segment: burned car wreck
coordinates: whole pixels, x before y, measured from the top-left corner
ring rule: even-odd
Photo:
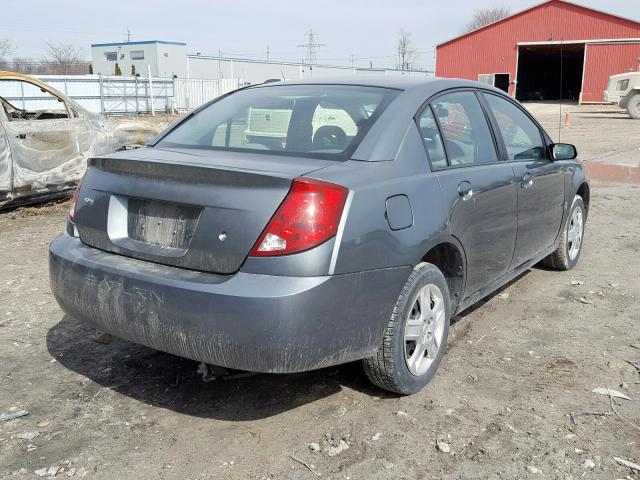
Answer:
[[[144,145],[162,129],[161,125],[128,118],[110,119],[88,111],[61,93],[35,78],[18,73],[0,71],[0,208],[39,201],[71,192],[85,171],[87,158],[128,148],[136,148]]]

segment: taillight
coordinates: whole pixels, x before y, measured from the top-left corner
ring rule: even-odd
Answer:
[[[69,219],[70,221],[75,223],[77,210],[77,204],[78,198],[82,183],[82,179],[81,179],[76,188],[71,199],[70,207],[69,212]]]
[[[276,256],[302,252],[318,246],[336,235],[338,227],[348,193],[348,189],[342,186],[327,182],[303,177],[294,180],[290,190],[251,250],[250,256]]]

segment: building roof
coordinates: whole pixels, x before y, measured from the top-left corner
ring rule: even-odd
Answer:
[[[157,40],[150,40],[146,41],[121,42],[91,44],[91,47],[97,47],[120,46],[137,45],[152,44],[163,44],[184,46],[188,44],[181,42],[177,42]]]
[[[637,24],[640,28],[640,23],[639,21],[616,15],[596,9],[588,7],[566,0],[546,0],[542,2],[525,9],[517,12],[499,20],[462,34],[449,39],[436,45],[437,48],[460,39],[463,38],[490,27],[507,21],[513,18],[527,13],[548,4],[555,3],[562,3],[578,7],[586,11],[595,12],[602,15],[608,16],[613,18],[620,19]]]

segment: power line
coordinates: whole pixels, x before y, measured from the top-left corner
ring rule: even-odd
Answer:
[[[304,35],[308,37],[308,42],[302,45],[298,45],[298,47],[307,48],[307,61],[312,64],[317,62],[317,57],[316,52],[317,48],[326,46],[326,44],[315,43],[315,34],[311,28],[308,33]]]

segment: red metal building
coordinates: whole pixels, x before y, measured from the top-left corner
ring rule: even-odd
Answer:
[[[640,69],[640,23],[562,0],[549,0],[504,19],[442,43],[436,47],[436,76],[477,80],[495,85],[522,100],[544,100],[571,99],[586,103],[602,102],[609,75]]]

